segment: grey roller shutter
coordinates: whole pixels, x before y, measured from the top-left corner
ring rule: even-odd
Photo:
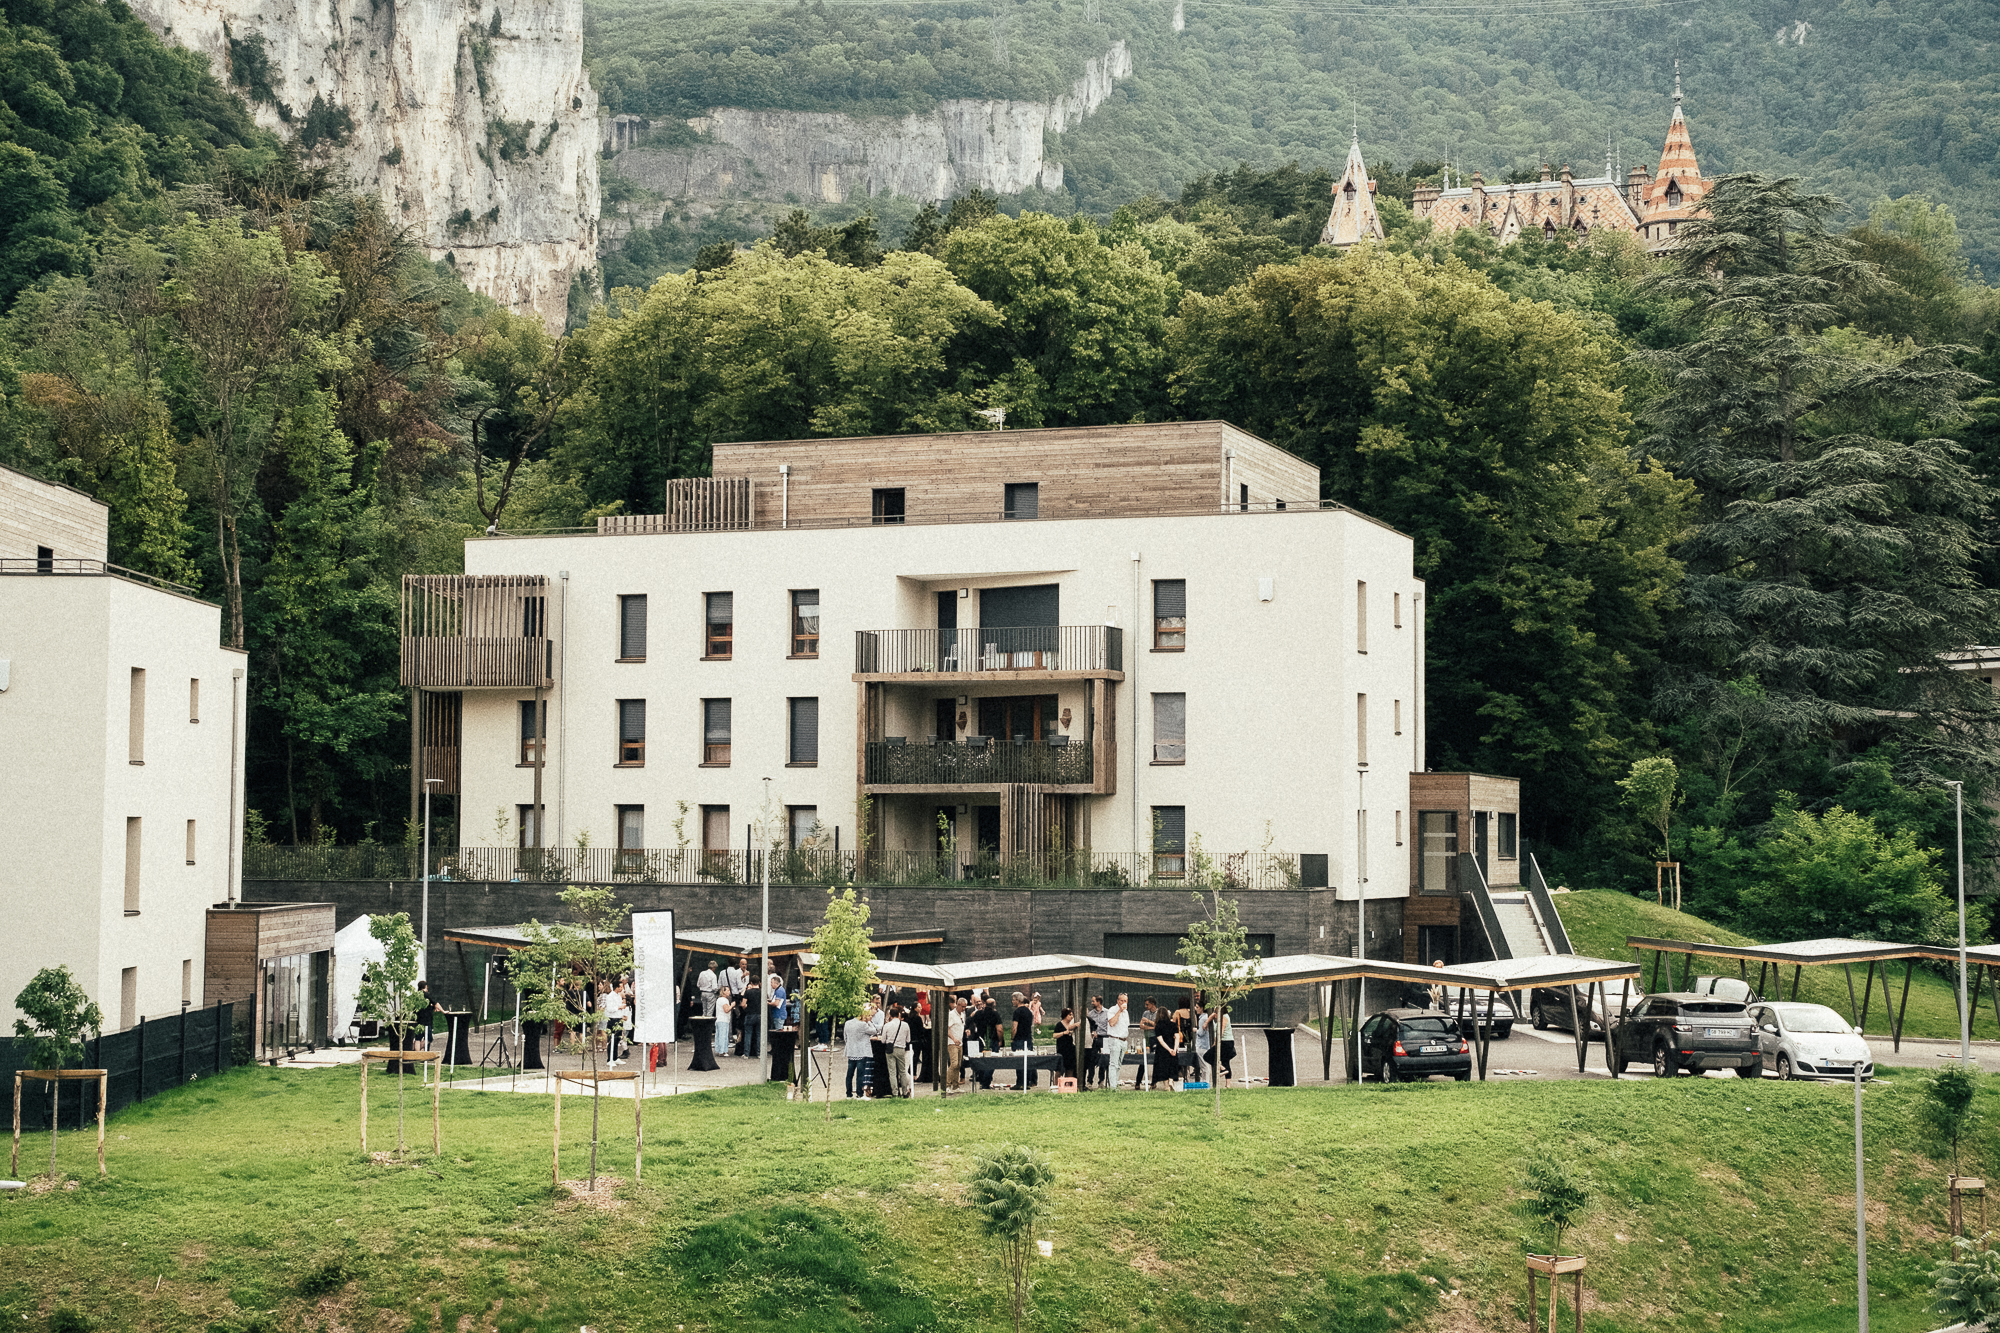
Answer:
[[[1155,616],[1159,618],[1186,617],[1186,580],[1156,580],[1154,584],[1155,592]]]
[[[818,758],[818,698],[795,698],[790,701],[790,763],[816,763]]]
[[[619,712],[620,740],[624,742],[641,742],[645,741],[646,701],[642,699],[619,700]]]
[[[643,595],[633,595],[620,598],[621,622],[620,658],[644,659],[647,649],[647,598]]]
[[[1185,850],[1185,806],[1154,806],[1153,811],[1156,826],[1155,851],[1162,854],[1178,854]]]
[[[707,744],[728,744],[731,740],[731,699],[704,699],[704,739]]]

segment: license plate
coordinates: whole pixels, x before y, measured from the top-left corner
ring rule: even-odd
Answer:
[[[1732,1038],[1740,1035],[1739,1030],[1727,1028],[1711,1028],[1706,1030],[1706,1036],[1712,1038]]]
[[[1446,1052],[1447,1047],[1443,1045],[1426,1045],[1419,1048],[1419,1054],[1437,1054]]]

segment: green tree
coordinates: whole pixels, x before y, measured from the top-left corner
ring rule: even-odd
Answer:
[[[1211,1015],[1211,1040],[1218,1051],[1222,1040],[1222,1024],[1231,1006],[1250,995],[1262,980],[1261,962],[1240,919],[1238,900],[1222,898],[1197,837],[1190,844],[1190,867],[1208,878],[1208,895],[1197,891],[1191,895],[1198,915],[1190,924],[1176,951],[1184,963],[1176,976],[1191,983],[1208,998]],[[1214,1114],[1219,1124],[1221,1113],[1221,1077],[1212,1072]]]
[[[1659,832],[1662,839],[1662,859],[1672,861],[1671,838],[1672,813],[1679,799],[1677,766],[1671,756],[1659,755],[1635,761],[1626,777],[1617,781],[1626,801],[1638,816]]]
[[[1844,293],[1840,305],[1843,316],[1870,332],[1928,343],[1955,343],[1961,338],[1970,268],[1963,254],[1953,210],[1919,195],[1906,195],[1898,199],[1880,198],[1871,206],[1868,223],[1848,233],[1858,255],[1875,268],[1883,281],[1863,284]]]
[[[15,998],[14,1005],[21,1015],[14,1021],[14,1037],[28,1061],[26,1068],[55,1071],[83,1060],[86,1039],[100,1034],[103,1014],[65,965],[40,970]],[[57,1082],[50,1082],[50,1178],[57,1173]]]
[[[1961,1236],[1952,1237],[1952,1255],[1932,1269],[1932,1300],[1927,1311],[1973,1328],[1988,1327],[1986,1322],[2000,1315],[2000,1250],[1992,1247],[1990,1234],[1977,1240]]]
[[[977,1155],[969,1184],[969,1198],[977,1213],[982,1234],[1002,1242],[1012,1281],[1012,1326],[1018,1333],[1028,1315],[1031,1284],[1029,1275],[1035,1244],[1035,1231],[1048,1219],[1055,1173],[1047,1157],[1039,1149],[1008,1143]]]
[[[370,936],[384,947],[384,960],[365,967],[356,1002],[356,1014],[380,1023],[389,1033],[394,1050],[408,1049],[407,1036],[415,1024],[415,1016],[423,997],[417,989],[420,972],[420,945],[407,913],[371,915],[369,927]],[[398,1154],[405,1152],[405,1062],[396,1061],[398,1097]]]
[[[1531,1158],[1524,1168],[1522,1208],[1535,1222],[1549,1230],[1552,1240],[1551,1258],[1562,1258],[1564,1235],[1576,1226],[1592,1201],[1594,1183],[1589,1176],[1552,1151],[1545,1151]]]
[[[1651,411],[1648,447],[1699,487],[1700,505],[1679,556],[1687,563],[1686,612],[1676,623],[1674,668],[1660,705],[1670,713],[1713,710],[1731,682],[1752,681],[1756,693],[1725,701],[1731,709],[1754,703],[1757,726],[1781,743],[1831,742],[1842,732],[1878,736],[1901,716],[1912,736],[1959,735],[1991,709],[1972,700],[1978,686],[1942,664],[1939,653],[1990,638],[2000,615],[2000,595],[1976,585],[1972,572],[1988,502],[1957,446],[1934,431],[1962,416],[1958,399],[1974,385],[1941,346],[1884,361],[1825,337],[1841,292],[1875,277],[1826,226],[1837,201],[1799,192],[1793,180],[1734,174],[1720,179],[1704,203],[1710,216],[1685,225],[1653,288],[1688,305],[1696,335],[1683,346],[1636,354],[1667,388]]]
[[[1663,469],[1630,455],[1618,348],[1593,318],[1510,297],[1463,264],[1363,247],[1340,258],[1313,253],[1295,264],[1260,268],[1247,283],[1215,297],[1187,295],[1171,331],[1174,399],[1187,416],[1230,419],[1321,467],[1322,498],[1352,506],[1413,536],[1415,572],[1425,580],[1429,767],[1515,773],[1525,778],[1530,828],[1550,843],[1585,834],[1603,817],[1612,783],[1634,756],[1653,748],[1646,716],[1652,667],[1680,573],[1668,550],[1679,535],[1690,488]]]
[[[1961,1065],[1946,1065],[1921,1080],[1921,1097],[1914,1109],[1914,1116],[1920,1129],[1933,1147],[1949,1154],[1952,1176],[1960,1175],[1960,1149],[1963,1142],[1976,1128],[1979,1117],[1975,1105],[1980,1083],[1979,1070]]]
[[[1955,932],[1955,915],[1944,895],[1936,850],[1921,846],[1909,829],[1880,830],[1871,818],[1835,807],[1818,816],[1787,801],[1775,810],[1756,849],[1756,877],[1739,891],[1739,912],[1746,929],[1760,938],[1780,940],[1848,936],[1916,943],[1945,943]]]
[[[1107,244],[1090,221],[1028,213],[1017,219],[1000,216],[950,232],[939,253],[960,282],[1001,314],[999,326],[970,332],[960,340],[960,351],[981,366],[992,406],[1006,408],[1010,421],[1024,427],[1098,424],[1129,421],[1162,411],[1166,318],[1178,293],[1176,284],[1138,243]]]
[[[810,978],[802,991],[806,1011],[832,1020],[836,1034],[845,1020],[861,1013],[867,992],[877,978],[867,904],[859,900],[851,887],[837,893],[829,886],[825,916],[813,934],[812,951],[815,957]],[[829,1077],[825,1117],[831,1119],[831,1082]]]
[[[551,976],[552,984],[533,993],[532,1016],[536,1022],[567,1025],[578,1034],[590,1074],[599,1074],[596,1004],[632,967],[632,944],[629,935],[630,905],[617,903],[608,888],[568,886],[559,897],[572,920],[546,925],[532,919],[524,929],[530,940],[516,966],[536,978]],[[602,1085],[592,1077],[592,1130],[588,1190],[594,1191],[597,1171]]]

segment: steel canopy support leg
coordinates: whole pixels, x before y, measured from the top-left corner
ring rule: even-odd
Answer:
[[[1850,997],[1850,1017],[1858,1028],[1864,1026],[1863,1017],[1863,1012],[1856,997],[1852,983],[1851,964],[1842,964]]]
[[[1572,1028],[1577,1059],[1578,1074],[1584,1073],[1587,1059],[1587,1030],[1579,1015],[1575,987],[1567,988],[1572,1021]]]
[[[1877,961],[1871,960],[1866,978],[1862,997],[1861,1016],[1858,1025],[1865,1030],[1867,1016],[1872,996],[1872,983],[1877,967]],[[1888,984],[1886,970],[1884,968],[1885,1007],[1888,1001]]]
[[[1915,959],[1906,959],[1905,980],[1892,1031],[1892,1051],[1900,1052],[1900,1039]],[[1885,967],[1884,977],[1885,983],[1885,1003],[1886,1005],[1887,977]]]

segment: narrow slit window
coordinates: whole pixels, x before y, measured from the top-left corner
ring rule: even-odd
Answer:
[[[1398,629],[1402,628],[1402,601],[1400,592],[1394,592],[1392,596],[1392,627]]]
[[[142,830],[142,818],[129,816],[126,821],[124,876],[124,912],[128,915],[139,915],[141,904]]]
[[[703,699],[703,765],[726,766],[731,763],[731,700],[726,698]]]
[[[1155,649],[1184,649],[1186,642],[1186,580],[1154,580]]]
[[[625,662],[643,662],[647,655],[647,595],[624,595],[619,597],[620,635],[619,660]]]
[[[1402,733],[1402,720],[1401,699],[1393,700],[1392,713],[1393,733],[1399,737]]]
[[[128,720],[128,761],[134,765],[144,765],[145,756],[146,669],[134,667],[130,670]]]
[[[185,861],[187,865],[195,865],[197,861],[197,821],[193,819],[187,819],[185,829]]]
[[[1250,507],[1250,488],[1247,483],[1239,484],[1239,512],[1247,512]]]
[[[519,766],[534,766],[537,762],[546,734],[546,702],[539,711],[539,728],[538,723],[538,711],[534,700],[521,700],[518,705],[519,716],[520,750]]]
[[[1400,809],[1395,811],[1394,818],[1395,846],[1404,846],[1404,839],[1403,822],[1404,812]]]
[[[1368,653],[1368,612],[1367,585],[1365,581],[1356,581],[1356,648],[1359,653]]]
[[[1368,735],[1367,694],[1357,694],[1355,723],[1356,731],[1355,751],[1357,765],[1365,766],[1369,763],[1368,752]]]
[[[729,659],[733,653],[733,592],[712,592],[705,594],[705,623],[704,656],[711,659]]]
[[[200,722],[200,678],[190,678],[189,685],[189,722],[194,725]]]
[[[791,594],[791,655],[795,657],[818,657],[820,630],[820,592],[816,590],[794,590]]]
[[[1511,812],[1500,812],[1497,819],[1499,848],[1498,855],[1500,859],[1518,859],[1518,814]]]
[[[616,763],[621,766],[643,766],[645,761],[646,727],[646,701],[642,699],[617,700],[619,733]]]

